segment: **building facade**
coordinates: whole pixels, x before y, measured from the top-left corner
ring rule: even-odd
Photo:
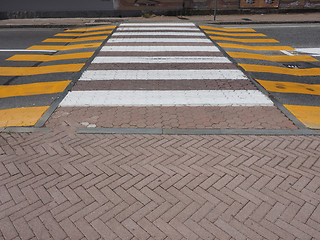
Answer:
[[[2,0],[0,2],[0,16],[12,18],[29,17],[62,17],[66,15],[70,17],[85,16],[89,17],[112,16],[136,16],[144,12],[149,12],[163,14],[171,13],[171,14],[199,12],[203,12],[213,10],[215,6],[215,1],[217,1],[217,9],[221,11],[226,10],[257,9],[320,9],[320,0],[53,0]]]

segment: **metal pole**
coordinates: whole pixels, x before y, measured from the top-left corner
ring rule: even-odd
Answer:
[[[214,21],[216,21],[217,7],[217,0],[215,0],[214,13]]]

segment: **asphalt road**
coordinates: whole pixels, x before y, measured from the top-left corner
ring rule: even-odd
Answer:
[[[4,61],[8,58],[18,53],[22,54],[28,52],[13,51],[16,50],[24,50],[29,47],[33,45],[40,44],[44,40],[58,33],[63,31],[63,29],[40,28],[30,29],[22,29],[16,28],[18,29],[0,29],[0,66],[14,66],[17,64],[16,62]],[[25,62],[21,64],[23,64],[26,66],[31,66],[35,63]]]
[[[320,47],[320,24],[301,24],[297,25],[274,25],[252,26],[256,31],[263,33],[269,37],[277,40],[286,45],[296,48],[309,48]]]

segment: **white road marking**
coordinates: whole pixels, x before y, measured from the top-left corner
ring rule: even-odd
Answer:
[[[187,91],[71,91],[60,104],[60,106],[65,107],[104,106],[273,106],[273,102],[267,97],[257,90],[199,90],[201,91],[193,90]]]
[[[123,27],[119,26],[121,27],[117,28],[117,31],[156,31],[169,31],[167,30],[174,31],[199,31],[199,29],[195,27]]]
[[[157,57],[146,57],[140,56],[142,57],[96,57],[93,61],[93,63],[229,63],[232,62],[228,59],[224,57],[197,57],[189,56]]]
[[[170,23],[121,23],[120,26],[127,26],[125,27],[130,26],[195,26],[195,24],[191,23],[172,23],[168,22]]]
[[[112,38],[108,40],[108,43],[125,43],[132,42],[136,43],[141,42],[146,43],[150,43],[155,42],[159,43],[163,42],[168,43],[174,42],[178,43],[178,42],[205,43],[212,43],[211,40],[210,40],[206,38]]]
[[[313,56],[320,56],[320,48],[296,48],[296,51],[305,53],[309,54]]]
[[[102,47],[101,52],[108,51],[118,51],[129,52],[133,51],[142,52],[177,52],[175,51],[184,52],[220,52],[218,48],[212,45],[213,46],[111,46],[105,45],[107,46]]]
[[[111,36],[205,36],[202,32],[198,31],[200,32],[160,32],[155,31],[151,32],[116,32]]]
[[[281,50],[281,52],[287,55],[291,56],[295,55],[290,52],[286,50]]]
[[[247,79],[247,77],[239,70],[226,69],[210,70],[198,70],[193,70],[91,70],[85,71],[82,75],[79,80],[187,80],[218,79]]]

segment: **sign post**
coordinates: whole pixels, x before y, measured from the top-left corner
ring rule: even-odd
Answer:
[[[217,7],[217,0],[215,0],[214,11],[214,21],[216,21]]]

